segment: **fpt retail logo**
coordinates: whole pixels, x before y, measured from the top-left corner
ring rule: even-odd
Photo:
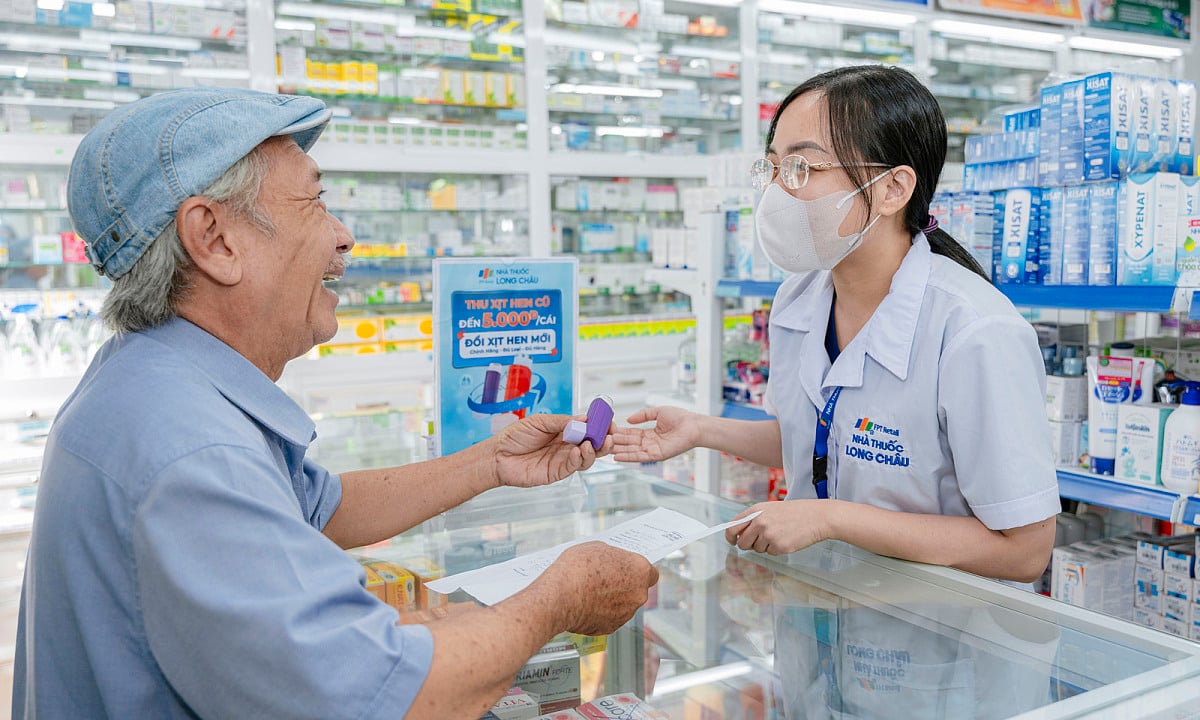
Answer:
[[[878,424],[867,417],[858,418],[858,420],[854,426],[854,431],[865,433],[869,435],[875,435],[877,432],[895,437],[899,437],[899,430]]]
[[[499,267],[486,267],[478,271],[477,278],[481,284],[501,286],[523,286],[539,284],[540,278],[532,272],[532,267],[527,265],[514,265]]]

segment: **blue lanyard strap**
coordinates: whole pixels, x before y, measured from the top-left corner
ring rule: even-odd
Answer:
[[[818,412],[815,432],[814,449],[812,465],[812,482],[818,498],[823,499],[828,498],[827,482],[828,456],[828,440],[832,425],[836,404],[843,387],[838,386],[833,391],[823,409]]]

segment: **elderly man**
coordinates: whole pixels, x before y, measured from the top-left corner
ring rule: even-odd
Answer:
[[[365,591],[363,571],[342,549],[383,540],[497,485],[542,486],[591,465],[597,454],[558,439],[568,417],[534,416],[457,455],[412,466],[332,474],[303,456],[315,434],[312,420],[274,384],[287,362],[334,335],[336,296],[323,285],[340,277],[354,240],[322,202],[321,173],[307,152],[331,115],[319,100],[235,90],[190,89],[158,94],[117,110],[82,139],[68,181],[70,214],[95,266],[114,282],[102,314],[118,335],[103,348],[58,416],[47,445],[21,605],[15,667],[14,718],[214,718],[475,718],[498,698],[527,659],[557,632],[608,633],[622,625],[643,602],[658,573],[641,557],[594,542],[569,550],[527,590],[496,606],[457,613],[428,625],[397,625],[397,613]]]

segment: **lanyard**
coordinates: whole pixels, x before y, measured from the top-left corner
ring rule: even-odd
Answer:
[[[838,386],[833,391],[823,409],[817,413],[812,468],[812,482],[818,498],[823,499],[828,498],[827,484],[828,450],[828,438],[831,430],[836,404],[843,387]]]

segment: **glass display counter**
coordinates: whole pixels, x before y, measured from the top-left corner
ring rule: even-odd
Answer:
[[[1194,717],[1186,702],[1200,696],[1200,644],[1071,606],[963,572],[883,558],[839,542],[825,542],[788,556],[774,557],[738,552],[718,535],[687,547],[660,563],[660,580],[646,606],[630,623],[608,639],[606,651],[584,656],[582,701],[617,692],[635,693],[674,718],[731,717],[979,718]],[[460,548],[483,542],[521,555],[593,533],[658,507],[668,507],[711,525],[732,518],[743,506],[650,477],[632,468],[603,463],[582,477],[533,491],[505,489],[485,495],[383,545],[362,550],[371,557],[399,560],[421,555],[451,567],[461,560]]]

